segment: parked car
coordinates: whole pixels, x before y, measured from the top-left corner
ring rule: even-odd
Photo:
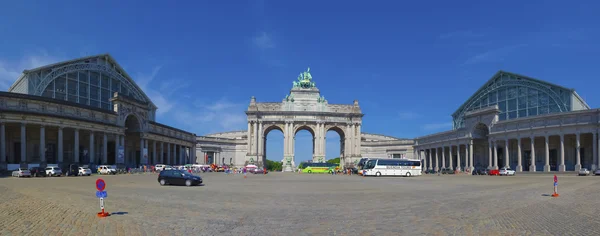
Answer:
[[[36,177],[44,177],[48,176],[46,174],[45,168],[39,167],[33,167],[29,170],[31,174],[31,176]]]
[[[581,168],[578,173],[579,176],[586,176],[590,175],[590,171],[586,168]]]
[[[489,175],[500,175],[500,174],[499,170],[495,169],[492,169],[488,171]]]
[[[488,171],[489,173],[488,169],[484,168],[479,168],[475,169],[472,173],[472,175],[488,175]]]
[[[594,171],[594,175],[600,175],[600,169],[598,169]]]
[[[56,166],[48,166],[50,167],[46,167],[45,171],[47,176],[62,176],[62,169]]]
[[[509,176],[510,175],[514,176],[516,173],[517,172],[509,168],[505,167],[504,167],[499,170],[499,175]]]
[[[157,171],[161,171],[165,169],[166,165],[162,164],[159,164],[155,165],[155,170]]]
[[[441,170],[441,174],[455,174],[455,173],[452,169],[448,168],[442,168]]]
[[[66,169],[66,171],[65,175],[68,176],[75,176],[79,175],[79,165],[75,164],[69,164]]]
[[[426,169],[425,174],[436,174],[437,172],[433,169],[429,169],[431,170],[427,170]]]
[[[91,169],[82,167],[79,167],[78,170],[78,175],[83,176],[91,176],[92,172]]]
[[[201,177],[197,175],[194,175],[185,171],[179,170],[164,170],[159,173],[158,182],[162,185],[184,185],[186,186],[199,185],[203,182]]]
[[[258,174],[264,174],[268,173],[267,171],[259,168],[254,168],[256,169],[253,169],[251,173]]]
[[[24,168],[18,168],[12,172],[12,176],[15,177],[31,177],[31,173],[28,169]]]
[[[99,166],[98,167],[98,172],[99,174],[108,175],[114,175],[118,172],[113,167],[105,165],[101,165]]]

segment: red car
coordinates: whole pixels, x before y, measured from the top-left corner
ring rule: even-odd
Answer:
[[[499,170],[495,169],[489,171],[489,175],[498,175],[499,176],[500,175]]]

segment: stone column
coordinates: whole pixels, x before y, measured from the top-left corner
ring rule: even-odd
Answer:
[[[566,171],[565,160],[564,140],[564,134],[561,134],[560,137],[560,160],[559,171],[562,172]]]
[[[317,122],[316,124],[314,142],[314,156],[318,158],[319,156],[320,158],[321,150],[321,129],[320,122]]]
[[[353,134],[351,131],[351,125],[349,124],[347,124],[346,129],[346,141],[345,145],[347,152],[346,151],[345,156],[349,161],[349,156],[350,158],[353,154],[352,150],[353,144],[352,139],[353,141]]]
[[[119,135],[119,144],[122,148],[123,146],[123,159],[121,164],[124,164],[126,159],[126,155],[125,142],[125,136],[123,135]]]
[[[457,156],[456,171],[461,171],[461,157],[460,148],[460,144],[458,144],[456,149]]]
[[[252,152],[253,156],[256,156],[257,152],[257,139],[260,140],[258,131],[259,125],[259,124],[256,120],[254,123],[253,137],[252,142],[252,147],[251,154]],[[257,159],[256,161],[258,161]]]
[[[118,152],[120,144],[120,135],[116,134],[114,135],[115,140],[114,155],[114,164],[118,164],[118,157],[119,153]]]
[[[505,141],[505,166],[503,167],[510,168],[510,153],[509,149],[510,141],[511,140],[507,139]]]
[[[62,164],[64,160],[63,155],[64,155],[63,146],[63,128],[64,127],[60,126],[58,128],[58,145],[57,149],[58,153],[57,160],[58,158],[57,164]]]
[[[107,164],[107,153],[108,147],[107,149],[108,139],[107,134],[105,131],[103,134],[103,141],[102,148],[103,146],[102,155],[102,164]]]
[[[448,166],[450,170],[453,170],[453,153],[452,151],[453,147],[451,144],[449,147],[449,157],[448,155],[449,162],[449,166]]]
[[[535,136],[532,136],[530,137],[531,141],[531,159],[530,172],[536,172],[535,157]]]
[[[171,158],[171,154],[170,143],[166,143],[167,149],[167,161],[165,162],[169,162],[165,164],[173,165]],[[208,164],[207,162],[206,164]]]
[[[469,140],[469,162],[470,166],[469,171],[472,172],[474,167],[473,150],[473,140],[471,140],[473,139]]]
[[[576,158],[575,171],[579,171],[581,168],[581,162],[580,147],[581,149],[580,140],[580,134],[578,131],[576,134]],[[546,164],[548,164],[549,157],[548,156],[550,155],[547,155],[547,159]]]
[[[164,164],[166,163],[164,157],[164,142],[160,142],[160,164]]]
[[[489,158],[488,163],[488,169],[492,169],[493,165],[493,154],[494,156],[493,147],[493,141],[489,141],[489,147],[488,154]]]
[[[76,128],[74,131],[74,158],[73,162],[75,163],[79,163],[79,129]]]
[[[518,151],[517,155],[518,161],[517,159],[518,164],[517,162],[516,172],[522,172],[522,148],[521,144],[522,140],[519,136],[517,140],[518,141],[517,150]]]
[[[143,151],[145,147],[145,139],[140,137],[140,162],[138,163],[139,165],[143,164],[147,164],[146,163],[144,156],[144,152]]]
[[[5,123],[1,122],[3,123],[0,123],[0,165],[4,167],[6,167],[3,165],[7,162],[6,157],[6,140],[5,127]]]
[[[149,155],[145,158],[144,159],[145,163],[143,164],[148,164],[152,163],[150,161],[151,156],[150,158],[149,153],[150,155],[149,150],[150,152],[149,148],[149,144],[148,139],[144,139],[144,148],[147,150],[146,154]]]
[[[435,148],[435,171],[439,171],[439,161],[438,148]]]
[[[545,159],[544,172],[550,172],[549,157],[549,137],[547,134],[545,137]]]
[[[469,161],[468,148],[468,144],[466,144],[464,145],[465,149],[465,160],[463,170],[465,170],[466,171],[469,167],[470,166]],[[460,144],[459,146],[459,153],[460,151]]]
[[[94,132],[92,131],[90,131],[89,138],[89,162],[91,163],[95,163],[95,151]]]
[[[442,168],[446,168],[445,161],[445,146],[442,146],[441,149],[441,166]]]
[[[432,154],[431,149],[426,149],[425,152],[425,154],[428,159],[428,166],[427,170],[432,170],[433,168],[432,169],[433,164],[432,163]]]
[[[156,154],[157,149],[156,148],[157,144],[156,140],[152,140],[152,144],[153,148],[152,153],[152,164],[158,164],[157,161],[157,152]]]
[[[355,155],[357,156],[361,156],[361,141],[362,143],[361,136],[361,129],[362,125],[360,124],[358,124],[356,128],[355,135],[356,133],[356,140],[355,147],[356,147],[355,151]]]
[[[493,142],[494,152],[493,165],[493,169],[497,170],[498,168],[498,149],[497,151],[498,147],[498,143],[494,140]]]
[[[593,142],[592,144],[593,148],[592,165],[592,170],[594,170],[598,167],[597,166],[596,158],[598,154],[597,137],[597,132],[594,131],[593,134]]]
[[[263,126],[263,122],[261,121],[259,121],[258,133],[258,137],[257,135],[259,141],[258,144],[258,150],[259,156],[263,156],[264,155],[263,151],[264,143],[264,138]],[[223,164],[225,163],[220,163]]]
[[[26,151],[26,123],[21,123],[21,129],[20,127],[21,134],[20,138],[21,144],[20,143],[21,153],[20,162],[21,166],[27,164]]]
[[[40,127],[40,144],[39,149],[40,161],[42,165],[45,165],[46,163],[46,158],[45,151],[46,147],[45,140],[45,127],[46,126],[42,125]]]
[[[247,144],[247,149],[249,155],[251,152],[252,144],[251,146],[252,142],[252,130],[251,121],[248,121],[247,139],[248,143]]]
[[[196,156],[196,148],[195,144],[191,147],[190,154],[190,158],[192,163],[190,164],[195,164],[199,162],[197,161]]]

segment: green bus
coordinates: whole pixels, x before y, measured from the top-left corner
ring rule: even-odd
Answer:
[[[339,164],[337,163],[313,163],[303,162],[302,164],[301,162],[302,169],[302,173],[331,173],[336,170],[339,166]]]

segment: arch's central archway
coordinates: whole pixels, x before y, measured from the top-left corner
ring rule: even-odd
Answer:
[[[313,147],[312,162],[325,162],[325,137],[328,130],[335,130],[341,138],[343,155],[344,165],[351,165],[361,159],[361,128],[363,115],[357,101],[352,104],[345,105],[339,104],[330,104],[319,92],[308,69],[306,72],[301,73],[297,80],[293,82],[293,87],[290,92],[280,103],[259,103],[253,96],[246,112],[248,124],[246,161],[255,160],[264,160],[266,150],[265,136],[273,129],[281,130],[284,135],[283,147],[284,153],[282,161],[284,171],[292,171],[296,168],[294,142],[295,134],[300,130],[307,130],[313,135]]]
[[[471,134],[473,138],[473,160],[475,168],[490,168],[492,165],[490,157],[490,153],[488,140],[489,130],[488,126],[482,123],[479,123],[474,126]]]

